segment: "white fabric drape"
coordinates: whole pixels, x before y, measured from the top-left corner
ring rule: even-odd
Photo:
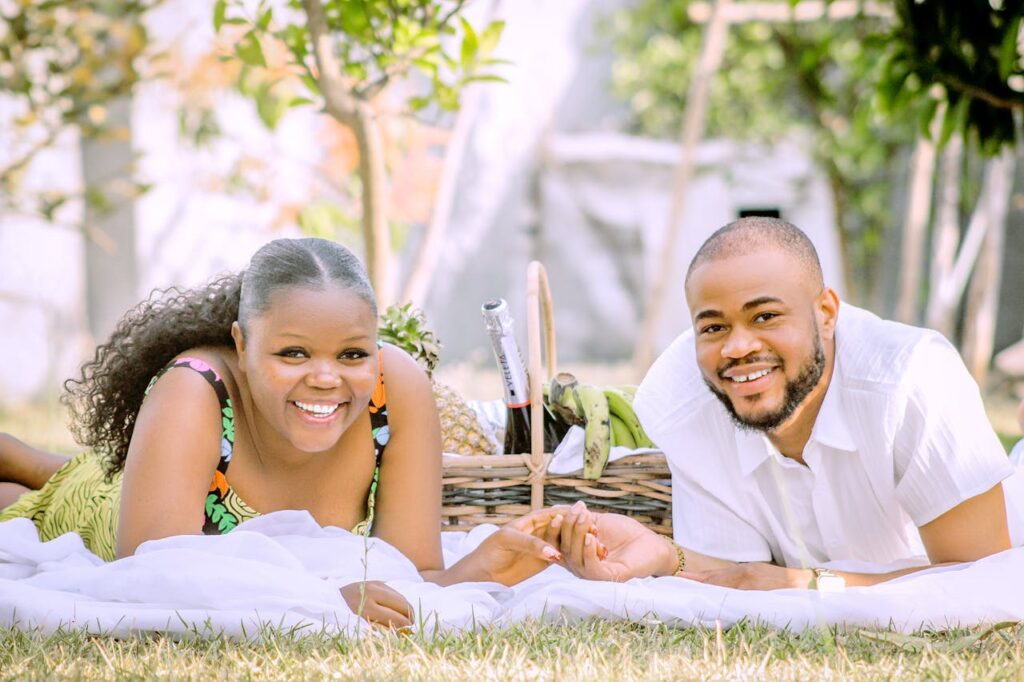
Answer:
[[[677,578],[638,579],[622,584],[579,580],[557,565],[511,589],[488,582],[443,587],[422,581],[412,564],[395,549],[377,539],[366,541],[338,528],[320,528],[306,512],[279,512],[250,520],[226,536],[182,536],[144,543],[135,556],[106,564],[86,550],[76,534],[40,544],[31,521],[19,519],[0,524],[0,625],[52,632],[60,627],[121,636],[142,631],[255,637],[264,626],[308,632],[367,632],[339,595],[338,587],[363,579],[383,580],[407,598],[416,610],[418,629],[449,631],[513,623],[527,619],[552,620],[594,617],[680,626],[721,623],[727,627],[743,619],[799,630],[820,625],[893,627],[905,631],[1024,619],[1024,592],[1018,583],[1024,572],[1024,549],[1015,549],[960,567],[934,569],[870,588],[850,588],[845,593],[824,595],[803,590],[750,592],[704,585]],[[480,527],[470,533],[444,533],[445,561],[450,564],[476,546],[494,527]],[[882,570],[884,566],[846,566],[850,568]]]

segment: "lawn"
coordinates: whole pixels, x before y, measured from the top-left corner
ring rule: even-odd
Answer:
[[[748,623],[720,632],[706,628],[673,628],[592,620],[573,624],[517,624],[507,629],[482,628],[474,632],[433,638],[384,634],[359,641],[336,637],[268,632],[256,642],[194,637],[176,640],[157,635],[121,640],[72,632],[49,635],[0,629],[0,680],[71,678],[102,679],[147,678],[478,680],[760,679],[775,680],[841,679],[873,680],[910,679],[1024,680],[1024,624],[905,636],[885,631],[818,629],[798,634]],[[34,443],[69,452],[75,447],[60,424],[61,409],[52,406],[0,414],[0,430],[13,430]],[[1009,446],[1016,438],[1012,404],[1005,400],[987,401],[993,421]]]
[[[917,679],[1024,680],[1024,625],[1014,625],[907,636],[881,631],[813,630],[798,634],[746,623],[720,633],[712,628],[673,629],[662,626],[587,621],[568,625],[522,624],[503,630],[488,628],[468,633],[431,638],[385,634],[360,641],[317,635],[305,637],[268,632],[259,641],[189,638],[177,641],[157,635],[123,640],[69,633],[48,636],[0,629],[0,680],[69,678],[110,679],[157,678],[445,680],[607,680],[763,679],[768,680],[853,679],[862,680]]]

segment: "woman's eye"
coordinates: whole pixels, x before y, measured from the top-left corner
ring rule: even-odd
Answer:
[[[361,349],[351,349],[342,352],[339,356],[341,359],[350,361],[363,359],[369,356],[369,353]]]
[[[278,356],[291,359],[299,359],[307,357],[307,353],[303,349],[297,348],[288,348],[282,350],[277,353]]]

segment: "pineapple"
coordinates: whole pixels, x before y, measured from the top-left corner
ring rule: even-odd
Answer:
[[[431,330],[427,328],[424,313],[408,304],[400,306],[392,305],[381,316],[378,332],[381,339],[406,351],[422,365],[431,379],[440,419],[443,451],[463,455],[492,455],[497,453],[498,444],[489,437],[474,412],[453,388],[433,380],[432,373],[439,361],[440,342]]]

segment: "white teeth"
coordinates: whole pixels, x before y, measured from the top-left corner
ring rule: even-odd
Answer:
[[[338,408],[340,404],[327,405],[311,404],[295,401],[295,405],[305,412],[308,412],[317,416],[327,416],[334,413]]]
[[[769,369],[765,369],[751,374],[741,376],[737,376],[731,377],[731,380],[738,383],[743,383],[757,379],[768,374],[771,370]]]

